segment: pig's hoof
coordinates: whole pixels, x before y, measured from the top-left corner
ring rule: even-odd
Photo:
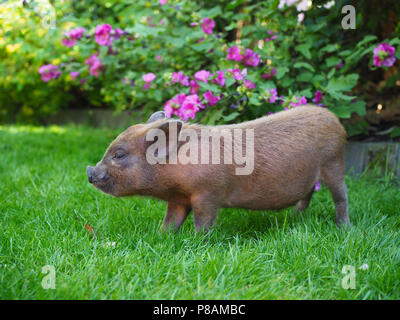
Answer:
[[[337,218],[336,220],[336,224],[339,229],[345,228],[349,228],[351,226],[350,221],[348,216],[341,218]]]

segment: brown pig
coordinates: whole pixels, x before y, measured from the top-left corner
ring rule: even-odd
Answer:
[[[334,114],[323,108],[309,105],[298,107],[254,120],[238,124],[213,127],[186,123],[179,120],[167,119],[162,112],[154,113],[147,123],[131,126],[116,138],[110,145],[101,161],[94,167],[87,167],[89,182],[102,191],[117,197],[136,195],[151,196],[167,201],[168,205],[163,227],[178,230],[189,214],[193,210],[196,231],[210,228],[215,221],[219,208],[228,207],[237,207],[256,210],[276,210],[296,205],[296,210],[301,211],[308,207],[317,182],[324,182],[331,193],[336,207],[336,222],[338,226],[349,223],[345,178],[344,147],[346,139],[346,132]],[[249,157],[247,162],[242,161],[245,150]],[[217,158],[223,154],[224,162]],[[165,142],[162,136],[157,134],[165,134]]]

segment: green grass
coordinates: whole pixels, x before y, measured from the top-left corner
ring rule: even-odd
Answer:
[[[60,127],[0,126],[0,299],[400,299],[400,208],[399,184],[387,178],[363,177],[359,180],[348,178],[350,216],[353,226],[348,230],[338,230],[335,225],[334,204],[328,191],[324,186],[313,198],[310,208],[298,215],[290,209],[279,212],[254,212],[238,209],[221,210],[214,231],[208,235],[195,235],[192,216],[178,234],[169,234],[159,231],[167,204],[161,201],[140,197],[117,199],[100,193],[88,183],[85,171],[86,165],[98,162],[109,143],[118,132],[110,130],[68,126]],[[356,288],[347,290],[341,287],[343,265],[353,265],[356,269]],[[56,272],[56,289],[43,290],[41,283],[44,276],[41,272],[44,265],[54,265]],[[85,229],[85,222],[93,225],[98,237],[94,240]],[[362,264],[368,264],[368,270],[359,270]],[[115,242],[115,246],[109,246],[108,242]]]

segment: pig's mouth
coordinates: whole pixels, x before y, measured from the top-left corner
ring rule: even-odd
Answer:
[[[112,180],[112,176],[105,171],[100,171],[93,167],[88,166],[87,169],[88,181],[95,187],[101,191],[108,194],[112,194],[112,192],[114,188],[114,183]]]
[[[101,191],[107,194],[113,194],[112,192],[114,188],[114,184],[111,180],[111,177],[110,177],[105,180],[100,182],[96,181],[97,182],[92,182],[93,186],[100,190]]]

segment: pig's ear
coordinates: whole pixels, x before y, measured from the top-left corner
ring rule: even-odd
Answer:
[[[179,143],[179,136],[182,130],[183,122],[179,120],[169,120],[164,122],[156,128],[164,132],[165,136],[165,143],[160,143],[158,146],[158,158],[168,158],[175,157],[176,155]],[[171,151],[174,154],[170,154]]]
[[[158,128],[159,129],[163,131],[164,131],[166,138],[167,144],[171,139],[174,143],[178,144],[178,140],[180,133],[182,129],[183,123],[181,120],[170,120],[161,124]]]
[[[150,117],[147,122],[148,123],[154,122],[158,120],[165,119],[166,117],[165,113],[163,112],[165,111],[158,111],[154,113],[153,113]]]

